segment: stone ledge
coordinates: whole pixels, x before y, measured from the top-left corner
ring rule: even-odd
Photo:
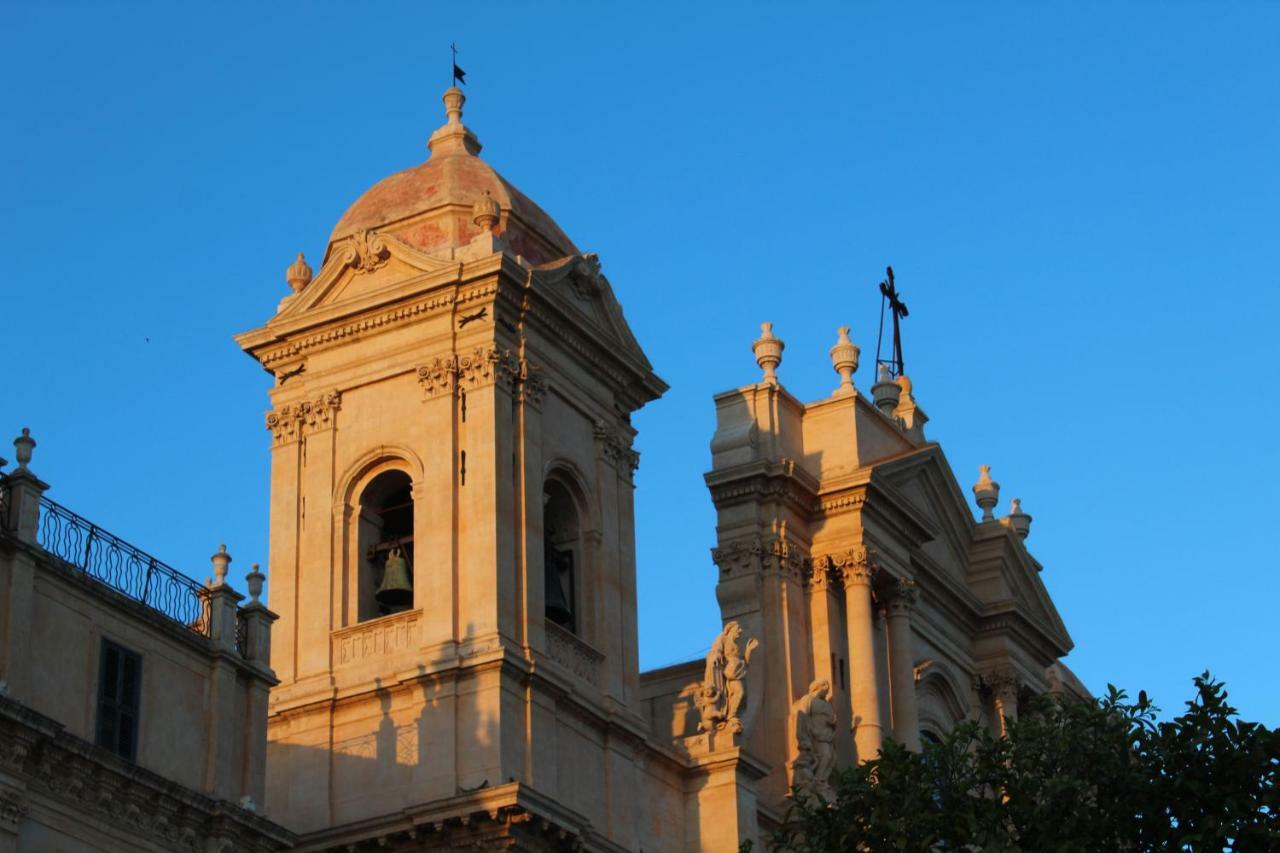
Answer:
[[[61,724],[8,697],[0,696],[0,772],[10,783],[24,785],[27,799],[39,796],[67,806],[87,822],[103,821],[164,850],[203,853],[210,838],[247,853],[271,853],[292,848],[297,838],[285,828],[228,801],[214,799],[136,765],[67,732]]]

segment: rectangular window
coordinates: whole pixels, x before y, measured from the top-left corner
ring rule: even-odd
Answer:
[[[141,672],[141,659],[139,655],[105,639],[101,644],[96,734],[96,743],[130,761],[136,758]]]

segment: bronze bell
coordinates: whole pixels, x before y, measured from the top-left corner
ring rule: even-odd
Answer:
[[[561,578],[562,569],[572,571],[572,552],[564,552],[548,547],[545,552],[544,568],[545,598],[545,615],[555,623],[566,626],[572,624],[572,611]]]
[[[391,548],[386,559],[382,581],[375,595],[376,601],[387,607],[397,607],[411,604],[413,599],[412,588],[407,563],[400,547],[396,546]]]

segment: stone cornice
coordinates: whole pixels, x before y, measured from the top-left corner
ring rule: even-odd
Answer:
[[[228,802],[216,800],[124,760],[73,735],[60,724],[7,697],[0,697],[0,766],[27,785],[27,797],[42,796],[63,803],[90,820],[107,822],[134,836],[145,839],[166,850],[200,853],[210,850],[255,853],[290,849],[296,839],[288,830]]]
[[[716,507],[720,509],[745,502],[785,501],[800,513],[811,513],[816,503],[815,488],[812,478],[790,459],[775,460],[759,460],[735,467],[707,473],[704,478]]]

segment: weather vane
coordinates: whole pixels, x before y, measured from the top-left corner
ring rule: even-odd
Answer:
[[[887,365],[895,378],[904,375],[903,357],[900,330],[900,319],[908,316],[907,306],[901,300],[895,286],[893,269],[890,265],[886,270],[886,279],[879,284],[882,299],[880,327],[877,343],[877,365]],[[892,357],[888,359],[882,358],[882,347],[886,304],[892,313],[893,329]]]
[[[451,43],[452,59],[452,83],[455,87],[460,84],[465,85],[465,73],[457,63],[458,50],[455,43]]]

